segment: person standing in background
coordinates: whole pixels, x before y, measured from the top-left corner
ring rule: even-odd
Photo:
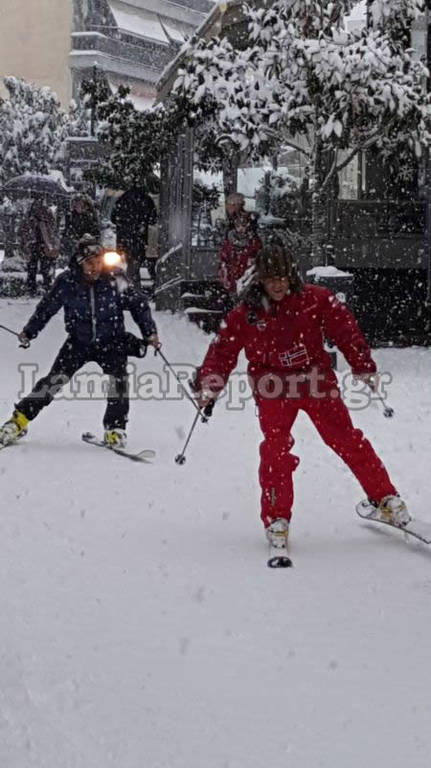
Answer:
[[[145,187],[135,184],[122,194],[117,201],[111,219],[117,230],[117,248],[124,253],[127,264],[127,273],[129,278],[136,287],[140,288],[140,267],[145,256],[148,239],[148,227],[157,223],[157,212],[154,202]]]
[[[59,252],[58,238],[56,228],[55,217],[43,198],[37,197],[33,202],[27,215],[23,220],[20,230],[20,237],[22,250],[27,260],[27,288],[30,296],[35,296],[37,292],[37,276],[39,265],[45,291],[49,289],[51,285],[55,262]]]
[[[86,233],[98,239],[100,238],[100,228],[98,212],[92,199],[87,194],[79,193],[72,198],[71,205],[71,210],[67,235],[70,254],[74,253],[80,240]]]

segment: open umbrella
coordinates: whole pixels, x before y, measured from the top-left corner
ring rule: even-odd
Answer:
[[[46,195],[52,197],[69,197],[70,193],[56,180],[48,175],[36,174],[25,174],[13,178],[6,183],[1,190],[4,195],[29,195],[33,196],[38,195]]]

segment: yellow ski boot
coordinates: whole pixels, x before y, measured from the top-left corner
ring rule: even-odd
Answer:
[[[125,449],[127,442],[127,436],[125,430],[116,428],[118,429],[105,430],[104,437],[104,442],[107,447],[121,449]]]
[[[26,434],[29,421],[25,415],[18,411],[14,411],[12,416],[0,429],[0,445],[6,446],[7,445],[15,442]]]

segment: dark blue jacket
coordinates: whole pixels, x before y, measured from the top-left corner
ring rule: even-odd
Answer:
[[[129,310],[144,338],[157,332],[145,295],[134,288],[121,270],[116,269],[103,274],[93,284],[85,280],[80,269],[74,265],[58,276],[52,287],[39,302],[34,313],[23,330],[29,339],[34,339],[47,323],[63,307],[66,332],[74,339],[85,345],[111,343],[121,339],[125,335],[124,311]]]

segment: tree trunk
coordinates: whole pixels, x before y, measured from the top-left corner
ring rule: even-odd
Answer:
[[[238,163],[238,157],[233,151],[229,158],[224,158],[223,163],[223,184],[225,199],[230,194],[237,191]]]

